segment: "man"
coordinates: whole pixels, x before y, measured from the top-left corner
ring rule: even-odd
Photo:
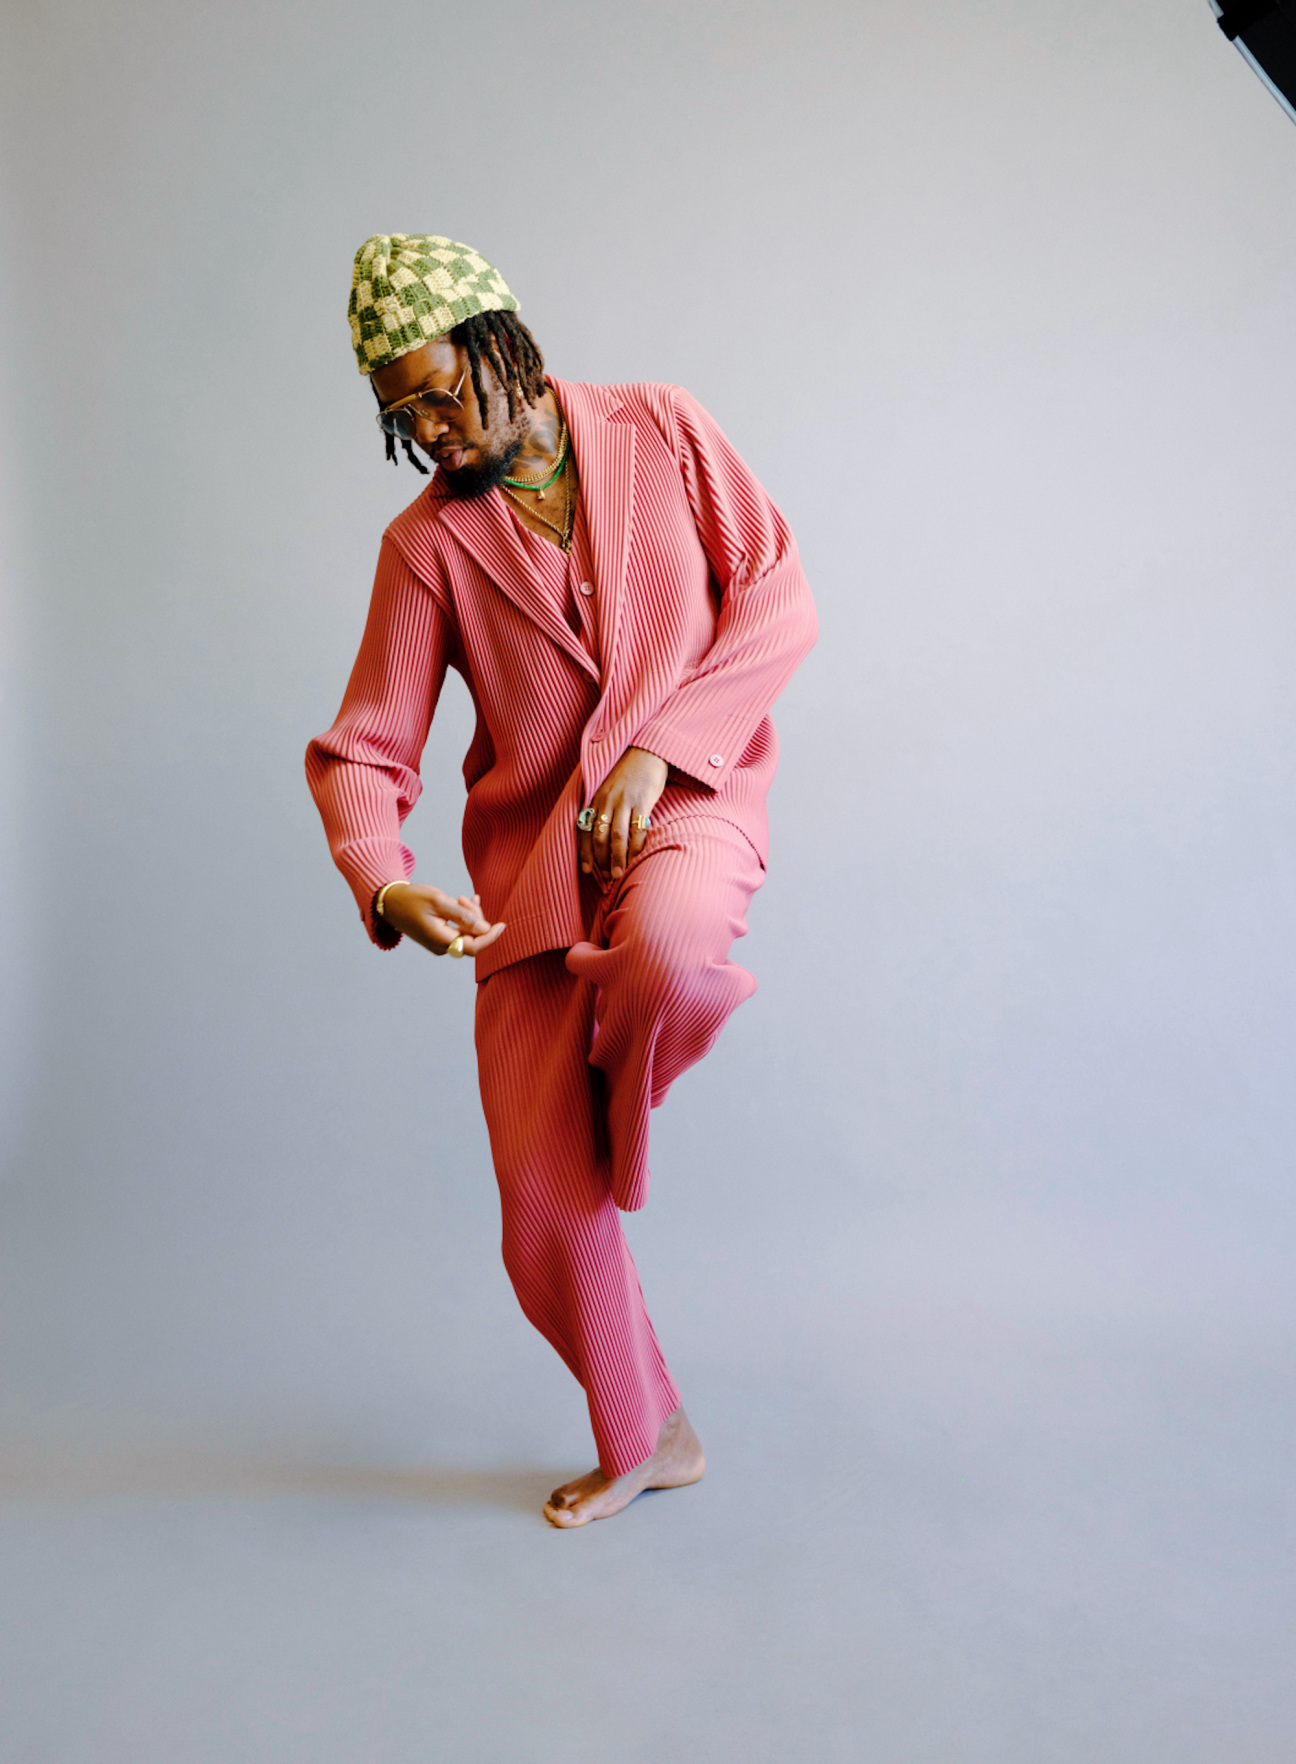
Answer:
[[[766,865],[765,798],[777,755],[769,708],[815,639],[814,611],[788,527],[709,416],[681,389],[664,385],[601,387],[552,379],[502,277],[473,250],[442,237],[395,235],[371,237],[356,255],[349,317],[360,371],[371,379],[389,458],[434,459],[436,476],[385,532],[364,638],[336,724],[309,746],[306,771],[333,850],[373,941],[389,949],[406,936],[434,954],[475,958],[479,1079],[502,1203],[504,1260],[524,1311],[585,1388],[600,1468],[553,1492],[544,1514],[560,1528],[611,1516],[645,1488],[682,1486],[702,1476],[704,1459],[654,1335],[616,1209],[637,1210],[648,1197],[648,1117],[677,1075],[702,1056],[756,982],[727,956]],[[420,791],[418,764],[447,667],[460,671],[476,706],[477,727],[465,761],[464,853],[476,893],[454,897],[410,879],[415,863],[399,832]]]

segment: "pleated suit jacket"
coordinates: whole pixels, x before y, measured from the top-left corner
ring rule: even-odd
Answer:
[[[388,947],[397,936],[372,914],[373,893],[387,881],[413,874],[414,858],[401,841],[401,825],[420,794],[419,761],[448,666],[461,672],[476,707],[476,731],[463,766],[468,795],[463,828],[465,861],[488,918],[508,928],[476,961],[478,979],[540,951],[568,947],[586,936],[590,897],[578,870],[576,817],[629,746],[647,748],[670,764],[670,782],[653,815],[654,828],[681,816],[718,815],[739,827],[765,863],[768,841],[765,800],[778,752],[769,709],[816,638],[815,611],[792,536],[778,510],[707,413],[682,389],[668,385],[599,386],[550,380],[571,432],[593,572],[601,667],[540,587],[507,503],[498,490],[471,500],[445,495],[437,475],[385,532],[362,645],[336,723],[307,748],[307,775],[333,851],[373,941]]]

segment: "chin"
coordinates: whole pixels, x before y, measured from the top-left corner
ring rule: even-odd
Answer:
[[[507,464],[497,466],[493,463],[485,466],[465,466],[453,472],[447,471],[444,467],[438,466],[438,474],[449,495],[461,499],[469,499],[486,494],[499,483],[508,470]]]
[[[522,441],[520,436],[499,453],[485,456],[479,465],[466,465],[451,473],[438,465],[438,474],[449,494],[455,498],[468,499],[481,496],[498,486],[511,469],[521,449]]]

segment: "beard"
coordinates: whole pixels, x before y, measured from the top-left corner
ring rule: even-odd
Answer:
[[[502,439],[493,446],[482,450],[481,464],[475,465],[464,465],[453,473],[438,465],[438,471],[448,493],[459,500],[480,497],[499,485],[509,472],[522,448],[524,437],[519,434]]]

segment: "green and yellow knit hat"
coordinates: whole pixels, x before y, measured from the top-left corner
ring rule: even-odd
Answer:
[[[396,234],[371,236],[356,253],[348,312],[360,374],[368,375],[405,353],[441,335],[472,315],[488,310],[517,310],[518,304],[496,269],[471,248],[441,236]]]

